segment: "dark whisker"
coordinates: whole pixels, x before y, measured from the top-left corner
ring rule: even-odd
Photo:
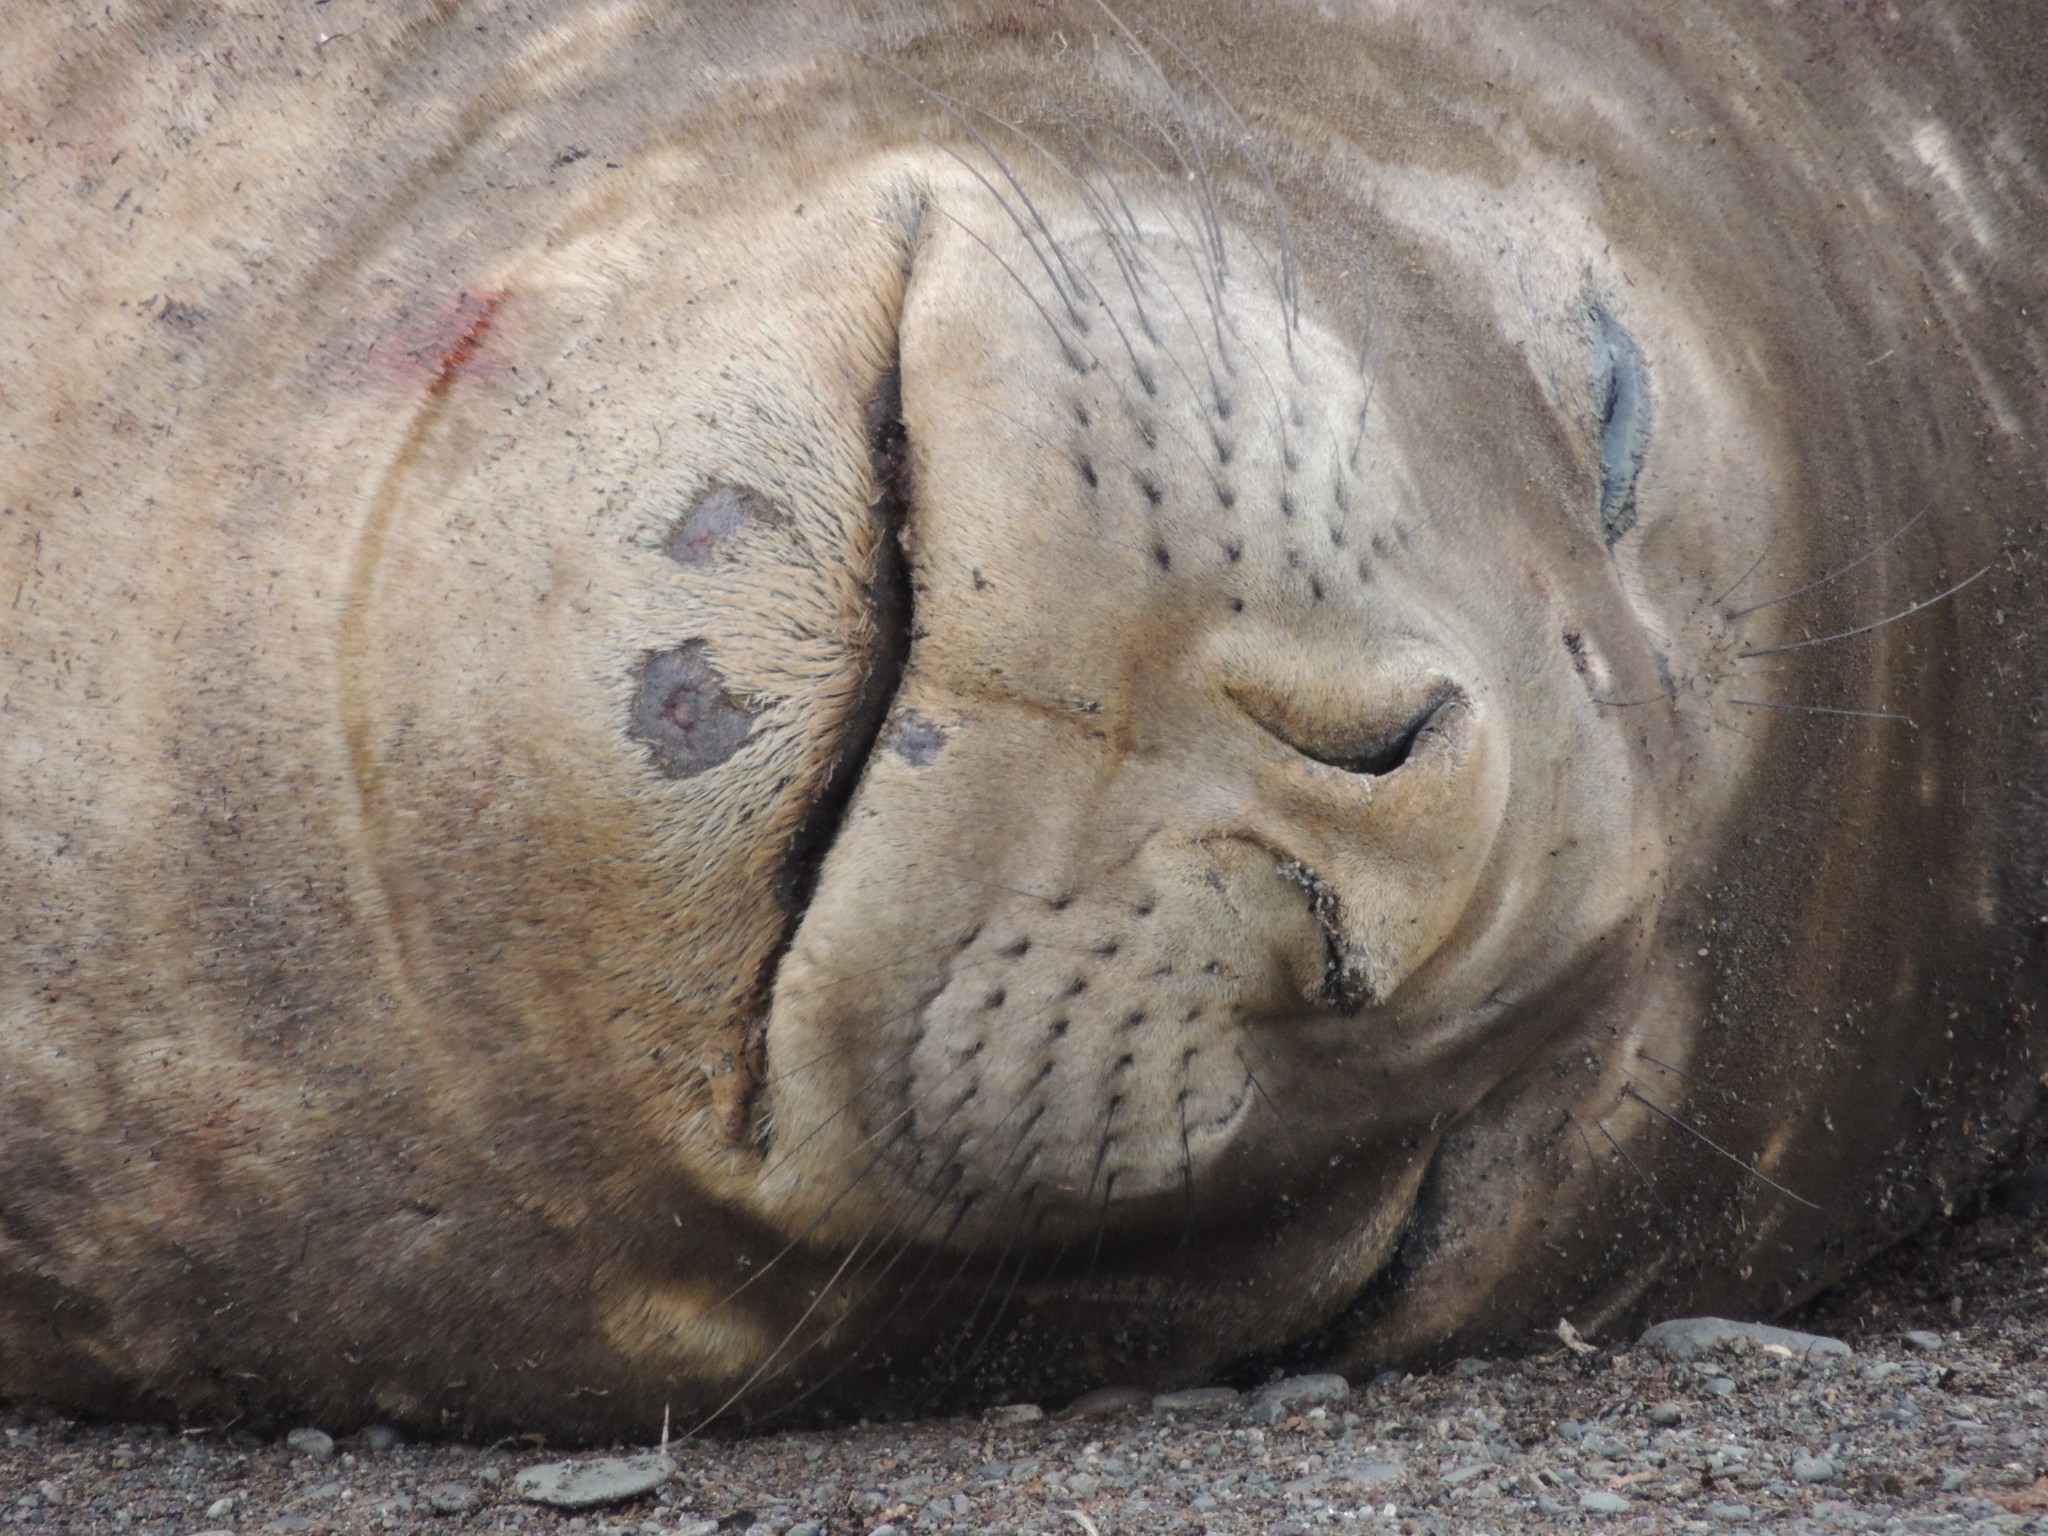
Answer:
[[[1855,559],[1793,590],[1728,614],[1726,619],[1732,623],[1748,615],[1804,595],[1821,587],[1856,569],[1886,549],[1926,517],[1928,510],[1924,508],[1888,537]]]
[[[1737,659],[1742,660],[1810,648],[1856,637],[1882,628],[1912,616],[1961,592],[1989,573],[1993,565],[1987,564],[1972,575],[1930,598],[1915,603],[1905,609],[1886,618],[1848,630],[1821,637],[1739,652]]]
[[[1154,24],[1146,23],[1147,30],[1164,43],[1207,89],[1239,133],[1240,144],[1271,205],[1282,266],[1275,286],[1288,319],[1287,346],[1292,357],[1292,331],[1298,328],[1300,312],[1298,266],[1284,205],[1267,163],[1258,149],[1248,124],[1204,69],[1175,41]]]
[[[1806,714],[1902,721],[1912,728],[1914,723],[1907,715],[1886,711],[1860,710],[1813,705],[1730,698],[1729,703],[1746,707],[1757,707]]]
[[[1798,1204],[1814,1211],[1820,1211],[1822,1207],[1788,1189],[1730,1151],[1679,1116],[1650,1100],[1630,1081],[1624,1081],[1623,1092],[1642,1104],[1763,1184]]]

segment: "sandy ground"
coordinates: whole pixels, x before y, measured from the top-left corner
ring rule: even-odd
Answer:
[[[1089,1416],[1005,1421],[942,1419],[669,1446],[676,1471],[652,1491],[577,1513],[522,1498],[519,1473],[556,1457],[534,1444],[420,1445],[297,1433],[294,1444],[219,1431],[78,1422],[19,1406],[0,1408],[0,1531],[141,1533],[382,1531],[751,1533],[755,1536],[923,1536],[927,1533],[1136,1536],[1140,1533],[1707,1532],[1723,1530],[2048,1533],[2048,1209],[2011,1198],[1971,1221],[1921,1238],[1788,1322],[1849,1344],[1853,1354],[1824,1356],[1737,1342],[1681,1364],[1643,1347],[1553,1351],[1360,1384],[1304,1383],[1287,1402],[1245,1396],[1168,1412],[1129,1392]],[[587,1469],[602,1452],[568,1457]]]

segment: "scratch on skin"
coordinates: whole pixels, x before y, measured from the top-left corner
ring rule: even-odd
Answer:
[[[443,396],[456,377],[477,357],[493,324],[496,313],[506,296],[502,289],[477,294],[461,293],[452,313],[429,342],[414,354],[433,370],[427,393],[436,398]]]

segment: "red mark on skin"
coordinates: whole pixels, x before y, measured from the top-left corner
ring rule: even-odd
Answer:
[[[436,325],[427,343],[412,353],[431,371],[427,388],[430,396],[442,397],[455,379],[477,356],[493,324],[496,312],[506,296],[500,289],[479,294],[460,294],[452,311]]]

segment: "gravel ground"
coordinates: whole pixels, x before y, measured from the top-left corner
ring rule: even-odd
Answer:
[[[336,1444],[310,1426],[281,1441],[213,1431],[79,1422],[18,1407],[0,1408],[0,1530],[149,1533],[414,1531],[909,1536],[943,1533],[1138,1536],[1142,1533],[1709,1532],[1722,1530],[2048,1533],[2048,1220],[2039,1204],[1995,1212],[1918,1240],[1788,1324],[1845,1342],[1854,1353],[1823,1354],[1743,1339],[1676,1362],[1650,1347],[1568,1348],[1356,1385],[1325,1377],[1170,1410],[1134,1392],[1095,1394],[1092,1414],[932,1420],[669,1446],[675,1472],[649,1491],[575,1513],[524,1498],[521,1472],[554,1458],[536,1444],[413,1445],[377,1430]],[[615,1493],[665,1476],[658,1457],[621,1468],[588,1451],[571,1457],[580,1476],[625,1477]]]

